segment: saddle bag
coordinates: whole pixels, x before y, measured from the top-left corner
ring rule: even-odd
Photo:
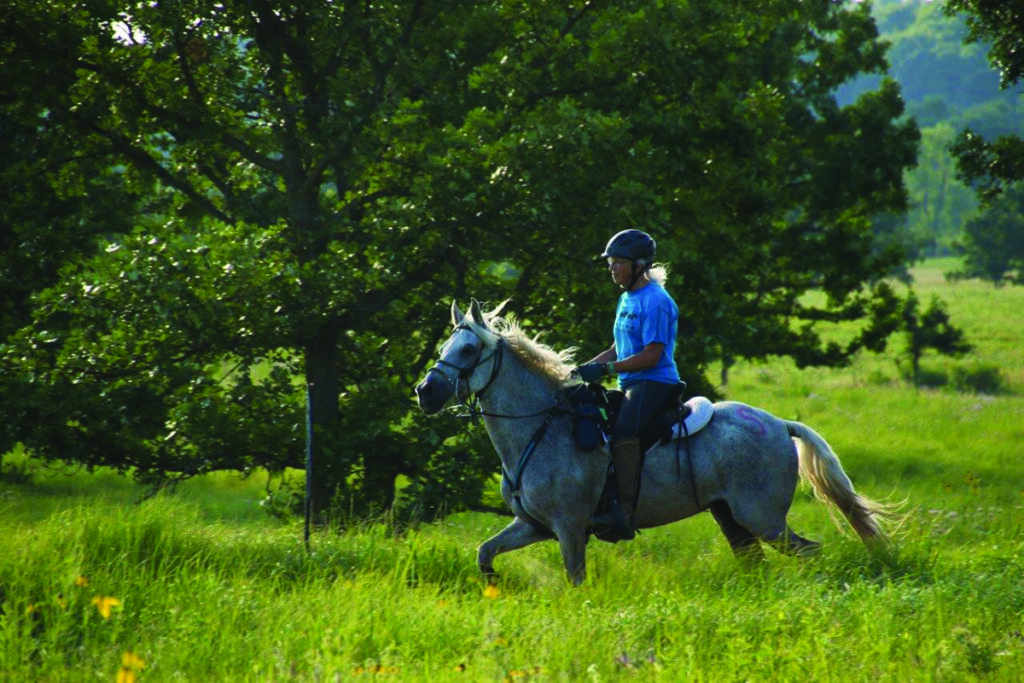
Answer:
[[[586,387],[580,387],[570,398],[572,408],[573,430],[577,445],[581,450],[588,450],[596,448],[605,443],[605,434],[602,428],[602,420],[603,416],[599,406],[597,396]]]

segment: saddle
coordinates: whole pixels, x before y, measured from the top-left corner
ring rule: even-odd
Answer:
[[[578,386],[570,397],[570,401],[577,444],[581,449],[588,450],[608,442],[625,393],[618,390],[608,389],[599,383]],[[639,435],[641,442],[641,452],[645,453],[657,445],[668,443],[675,438],[684,438],[697,432],[709,422],[713,414],[710,401],[703,397],[695,397],[684,403],[681,399],[687,383],[681,382],[670,391],[657,416],[644,427]]]

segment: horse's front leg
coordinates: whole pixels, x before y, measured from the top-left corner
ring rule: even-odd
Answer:
[[[585,522],[581,523],[575,523],[555,524],[555,531],[559,544],[565,569],[568,577],[574,586],[580,586],[586,578],[586,548],[589,537]]]
[[[516,517],[509,525],[496,535],[489,539],[480,546],[477,560],[479,569],[487,578],[489,582],[493,582],[498,576],[493,567],[493,560],[497,555],[524,547],[540,541],[552,539],[551,533],[520,518]]]

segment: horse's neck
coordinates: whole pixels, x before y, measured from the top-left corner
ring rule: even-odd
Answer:
[[[518,357],[508,351],[500,372],[492,384],[480,399],[488,432],[503,461],[508,466],[511,460],[517,457],[544,418],[544,412],[555,406],[555,392],[548,380],[528,370]]]

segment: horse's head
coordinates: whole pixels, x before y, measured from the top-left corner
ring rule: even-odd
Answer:
[[[416,388],[419,407],[427,414],[436,414],[454,396],[461,401],[468,399],[471,394],[483,391],[493,379],[500,360],[500,337],[489,328],[478,302],[473,299],[468,316],[464,314],[453,301],[451,312],[454,330],[442,348],[439,359]],[[478,370],[486,365],[484,372]]]

